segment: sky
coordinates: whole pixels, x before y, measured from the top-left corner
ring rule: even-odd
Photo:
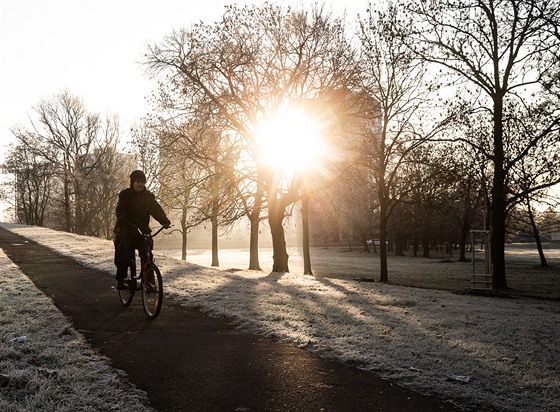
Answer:
[[[406,287],[395,285],[316,276],[305,276],[296,271],[284,274],[265,271],[229,270],[223,265],[221,271],[160,255],[157,238],[155,256],[163,275],[165,299],[160,316],[166,316],[165,302],[171,300],[214,316],[223,317],[244,331],[265,336],[304,348],[321,356],[368,370],[395,383],[421,392],[452,399],[460,406],[469,406],[474,410],[493,410],[549,412],[560,410],[560,367],[557,361],[560,356],[560,318],[557,300],[501,299],[453,293],[449,291]],[[114,293],[114,247],[111,241],[29,226],[1,224],[1,226],[105,273],[107,280],[107,293]],[[38,292],[11,286],[18,278],[10,275],[14,269],[0,248],[0,304],[5,289],[18,291],[8,295],[10,308],[21,308],[20,300],[30,301]],[[9,333],[27,336],[31,346],[36,333],[27,321],[15,330],[4,330],[11,323],[0,322],[0,339]],[[336,256],[348,257],[348,252],[329,253],[340,276],[345,270]],[[434,258],[431,276],[447,277],[440,261]],[[415,279],[419,275],[417,265],[410,265],[408,276]],[[538,259],[536,249],[523,259]],[[517,259],[521,257],[507,254],[507,259]],[[451,270],[461,262],[450,263]],[[554,261],[560,257],[556,251]]]
[[[126,131],[150,110],[145,98],[155,89],[156,81],[147,76],[140,62],[148,44],[156,44],[174,29],[186,27],[200,21],[210,23],[220,20],[225,5],[236,4],[240,6],[264,3],[258,0],[0,0],[0,164],[4,161],[5,150],[14,139],[10,129],[17,126],[29,126],[34,109],[42,99],[51,99],[57,94],[65,90],[81,98],[88,111],[106,115],[118,113],[122,132]],[[325,0],[325,5],[338,15],[345,12],[350,22],[355,21],[356,14],[365,10],[369,0]],[[310,6],[314,0],[277,0],[276,4]],[[0,201],[0,222],[8,205]]]
[[[9,129],[18,124],[29,124],[29,116],[41,99],[50,98],[65,89],[82,98],[87,109],[101,114],[118,113],[122,124],[132,123],[142,117],[148,110],[145,99],[155,87],[155,82],[146,75],[140,63],[147,44],[157,43],[174,29],[188,27],[199,20],[209,23],[219,20],[226,4],[244,5],[263,2],[256,0],[207,0],[203,1],[181,0],[0,0],[0,138],[2,145],[12,138]],[[367,0],[352,0],[348,1],[326,0],[326,4],[338,13],[346,9],[349,15],[355,16],[359,10],[365,11]],[[281,4],[300,4],[299,0],[282,0]],[[308,5],[312,2],[305,0],[301,4]]]

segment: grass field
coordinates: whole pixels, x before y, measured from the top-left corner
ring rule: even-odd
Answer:
[[[432,250],[430,258],[414,257],[409,253],[404,256],[388,255],[389,283],[403,286],[460,291],[470,289],[473,270],[473,261],[460,262],[456,251],[451,255]],[[506,272],[509,289],[505,292],[514,295],[521,295],[554,299],[560,299],[560,243],[544,243],[544,251],[549,267],[540,267],[540,259],[535,245],[530,243],[519,243],[506,245]],[[375,253],[364,253],[357,247],[352,248],[335,246],[330,248],[316,247],[311,249],[311,257],[314,276],[342,279],[354,279],[379,280],[379,255]],[[241,249],[224,249],[219,251],[220,270],[243,270],[248,267],[249,257],[248,251]],[[187,261],[204,266],[210,266],[212,253],[207,249],[188,249]],[[291,273],[303,273],[303,260],[300,248],[290,248],[288,252],[290,256],[289,263]],[[272,249],[261,249],[259,255],[261,268],[265,271],[272,267]],[[475,272],[481,272],[484,266],[484,254],[478,249],[475,254]],[[180,250],[164,250],[165,255],[180,258]],[[467,257],[471,259],[470,251]]]

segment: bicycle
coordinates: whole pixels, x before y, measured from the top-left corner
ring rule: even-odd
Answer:
[[[145,314],[150,319],[155,319],[160,312],[163,300],[163,286],[161,272],[154,262],[152,250],[153,250],[153,243],[152,239],[160,233],[165,227],[162,227],[153,234],[144,234],[136,225],[128,224],[137,229],[143,240],[143,249],[145,253],[145,262],[139,273],[137,273],[136,262],[136,250],[128,268],[127,278],[124,281],[126,288],[118,290],[120,302],[123,306],[128,307],[131,303],[136,290],[142,290],[142,301]]]

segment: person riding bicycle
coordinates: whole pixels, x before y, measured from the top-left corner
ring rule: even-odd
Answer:
[[[171,223],[160,204],[156,200],[155,195],[146,188],[146,176],[142,170],[134,170],[130,176],[130,187],[120,191],[116,208],[116,224],[114,228],[114,237],[115,253],[114,262],[117,268],[116,276],[117,286],[119,290],[125,289],[124,281],[130,261],[134,258],[135,250],[139,250],[142,262],[144,264],[143,241],[142,237],[138,232],[137,227],[144,233],[152,233],[149,224],[151,216],[163,226],[169,228]]]

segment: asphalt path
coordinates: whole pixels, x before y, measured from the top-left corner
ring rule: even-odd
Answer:
[[[0,246],[8,256],[55,304],[71,321],[75,329],[82,333],[93,348],[110,359],[113,366],[126,372],[133,383],[148,394],[150,405],[157,411],[402,411],[460,411],[450,403],[401,388],[371,373],[324,359],[301,348],[237,330],[226,319],[213,317],[165,298],[159,318],[149,321],[144,314],[140,297],[136,295],[130,307],[126,308],[119,303],[113,275],[80,265],[74,260],[0,227]]]

